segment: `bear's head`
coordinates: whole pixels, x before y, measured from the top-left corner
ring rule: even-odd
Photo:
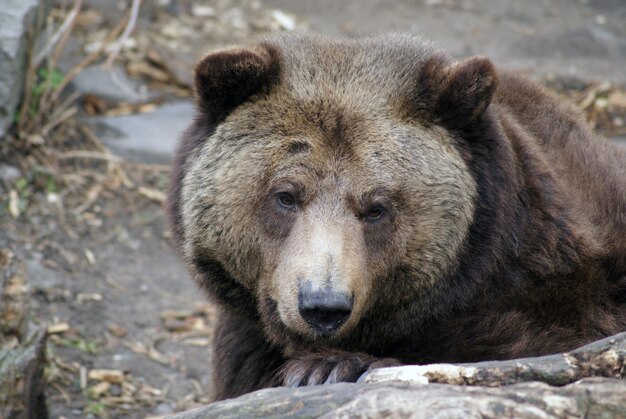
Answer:
[[[181,184],[170,206],[175,234],[185,259],[193,266],[198,279],[219,301],[241,311],[259,316],[270,339],[284,340],[285,336],[310,343],[339,341],[350,333],[374,307],[390,307],[423,300],[415,314],[418,318],[431,309],[438,281],[455,270],[474,212],[477,185],[467,166],[467,149],[496,89],[496,74],[492,63],[480,57],[456,63],[415,37],[394,36],[361,40],[332,40],[310,35],[279,35],[254,45],[211,53],[197,65],[195,78],[199,112],[194,126],[187,134],[177,182]]]

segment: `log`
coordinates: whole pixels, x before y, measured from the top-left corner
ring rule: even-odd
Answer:
[[[440,364],[396,367],[374,370],[362,377],[359,382],[295,388],[276,388],[261,390],[233,399],[221,401],[171,416],[171,419],[196,419],[208,417],[233,418],[289,417],[298,418],[312,417],[335,418],[360,417],[404,417],[419,418],[442,417],[505,417],[528,418],[553,417],[589,417],[626,418],[626,333],[622,333],[567,353],[531,358],[463,364]]]
[[[411,383],[434,383],[491,386],[509,385],[522,382],[537,381],[556,386],[566,385],[586,377],[602,377],[622,379],[626,377],[626,332],[583,346],[571,352],[540,357],[461,364],[438,364],[395,367],[373,370],[361,377],[360,381],[371,383],[387,381],[401,381]]]
[[[626,383],[620,380],[600,378],[589,378],[563,387],[554,387],[539,382],[523,383],[498,388],[433,384],[409,384],[395,381],[374,384],[360,383],[350,383],[294,388],[277,388],[262,390],[233,399],[218,402],[172,416],[171,419],[196,419],[212,417],[227,418],[278,418],[282,417],[299,418],[397,417],[426,418],[438,417],[473,418],[489,417],[494,418],[508,417],[523,418],[566,417],[570,418],[582,417],[626,418]]]
[[[29,290],[27,286],[25,266],[7,249],[0,249],[0,269],[1,275],[0,302],[0,418],[47,418],[47,410],[44,392],[45,387],[44,374],[47,331],[45,326],[34,327],[27,323]]]
[[[24,418],[43,419],[48,417],[44,392],[45,388],[44,374],[46,339],[47,335],[44,326],[36,329],[18,344],[16,339],[3,343],[0,349],[0,418]]]

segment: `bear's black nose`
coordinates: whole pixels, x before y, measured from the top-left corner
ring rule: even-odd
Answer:
[[[329,335],[340,327],[350,316],[352,309],[352,299],[349,295],[328,289],[316,291],[312,291],[310,286],[305,286],[299,292],[299,311],[301,315],[310,326],[317,332],[323,335]]]

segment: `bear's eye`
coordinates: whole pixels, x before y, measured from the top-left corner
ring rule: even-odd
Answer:
[[[290,210],[294,210],[296,206],[296,202],[295,199],[290,193],[286,192],[281,192],[277,194],[277,200],[280,206]]]
[[[364,215],[364,220],[370,222],[375,222],[379,221],[384,217],[386,213],[386,209],[383,206],[378,205],[371,207]]]

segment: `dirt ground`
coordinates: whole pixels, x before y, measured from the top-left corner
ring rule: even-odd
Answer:
[[[172,154],[147,147],[130,153],[113,148],[123,159],[100,154],[93,165],[64,160],[52,170],[33,166],[27,171],[13,160],[5,161],[21,168],[19,176],[2,179],[2,192],[16,191],[18,212],[9,210],[11,199],[3,200],[0,222],[0,248],[8,248],[23,262],[30,293],[30,322],[47,325],[50,334],[47,396],[51,418],[118,417],[139,418],[164,415],[207,403],[210,390],[210,341],[217,312],[195,286],[169,244],[161,207],[169,167],[147,157],[161,153],[158,161],[167,162]],[[492,56],[502,64],[538,68],[536,75],[550,87],[578,104],[600,133],[624,139],[626,114],[625,72],[626,62],[626,6],[619,0],[571,2],[567,0],[520,2],[441,0],[329,1],[314,2],[277,0],[255,1],[146,1],[129,47],[123,50],[117,61],[136,89],[145,88],[149,94],[143,96],[109,91],[95,94],[93,82],[75,85],[83,94],[72,132],[84,133],[80,126],[94,127],[117,114],[146,115],[161,104],[175,100],[191,101],[189,86],[192,64],[205,49],[243,40],[265,31],[310,28],[328,33],[354,35],[404,29],[430,36],[459,56],[479,53]],[[109,29],[128,9],[113,2],[88,0],[64,63],[66,72],[85,52],[84,46],[102,39],[102,33],[91,28]],[[60,152],[94,151],[80,142],[84,135],[76,135],[71,142],[57,141]],[[61,173],[67,183],[55,183],[55,173]],[[490,36],[489,28],[496,28],[501,37]],[[59,1],[58,14],[68,12]]]

